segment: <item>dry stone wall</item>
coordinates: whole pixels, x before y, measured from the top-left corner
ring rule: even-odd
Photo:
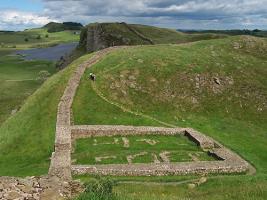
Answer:
[[[101,51],[95,53],[93,57],[79,66],[73,74],[70,79],[58,106],[57,119],[56,127],[55,148],[55,152],[52,154],[50,167],[49,172],[49,176],[55,176],[59,177],[63,180],[70,181],[71,179],[71,127],[70,129],[71,123],[71,108],[72,104],[75,94],[80,82],[80,80],[86,69],[86,68],[91,66],[100,60],[103,56],[120,47],[111,47],[113,48],[108,48]]]
[[[119,135],[119,136],[136,135],[171,135],[182,134],[198,144],[202,149],[218,159],[218,161],[198,161],[192,162],[170,163],[133,164],[122,164],[100,165],[86,165],[88,166],[76,165],[72,165],[72,172],[77,175],[86,174],[112,175],[123,176],[153,176],[176,175],[197,174],[220,173],[239,173],[246,172],[249,168],[249,164],[239,156],[211,138],[202,134],[194,129],[188,128],[174,128],[152,127],[115,126],[71,126],[72,140],[74,141],[79,138],[110,136],[114,136]]]

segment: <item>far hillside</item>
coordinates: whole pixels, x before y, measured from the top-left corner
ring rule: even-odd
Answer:
[[[53,32],[58,32],[68,30],[80,30],[84,27],[83,26],[81,23],[71,22],[55,23],[57,22],[51,22],[49,23],[43,27],[46,28],[47,28],[48,32],[52,33]]]
[[[143,45],[166,44],[174,44],[190,42],[201,40],[213,39],[227,37],[222,34],[205,33],[201,34],[196,34],[192,35],[179,32],[175,30],[150,26],[133,24],[119,23],[95,23],[87,25],[82,31],[80,41],[80,47],[87,51],[87,52],[91,52],[111,46],[132,45]]]
[[[247,35],[259,37],[267,37],[267,31],[265,30],[253,29],[255,30],[246,30],[248,29],[241,30],[235,29],[237,30],[180,30],[180,31],[185,33],[200,34],[207,33],[220,34],[224,34],[233,36],[240,35]]]

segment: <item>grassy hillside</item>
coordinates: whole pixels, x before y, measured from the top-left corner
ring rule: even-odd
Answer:
[[[267,115],[266,107],[267,97],[266,66],[267,40],[251,37],[231,37],[223,39],[211,40],[179,45],[160,45],[137,47],[117,51],[109,55],[86,72],[77,93],[73,107],[75,124],[114,124],[172,126],[187,126],[192,127],[212,137],[238,153],[256,167],[257,175],[223,176],[208,176],[208,182],[192,190],[188,189],[186,184],[168,186],[157,184],[148,186],[136,183],[128,184],[124,183],[115,187],[115,192],[126,199],[137,199],[150,200],[158,198],[163,199],[175,199],[179,198],[220,200],[225,199],[246,200],[255,199],[266,199],[267,183],[267,157],[265,153],[267,149],[267,127],[266,123]],[[37,175],[46,173],[50,162],[49,158],[53,149],[57,105],[71,73],[83,60],[88,59],[90,55],[81,58],[68,67],[51,78],[29,98],[21,110],[0,127],[0,175]],[[94,83],[88,80],[87,75],[92,71],[97,75],[97,81]],[[177,177],[168,177],[155,180],[161,182],[180,179]],[[131,179],[143,182],[155,179],[151,178],[136,178]]]
[[[18,56],[14,56],[0,55],[0,125],[9,117],[11,113],[18,111],[23,103],[27,97],[31,95],[36,89],[40,87],[44,80],[38,80],[39,73],[44,70],[50,73],[52,76],[56,71],[55,65],[53,63],[45,61],[26,61],[22,58]]]
[[[194,34],[188,34],[184,33],[171,29],[161,28],[148,26],[142,25],[133,24],[129,26],[131,26],[136,30],[145,36],[153,40],[155,44],[164,44],[175,43],[173,44],[182,43],[191,42],[195,41],[222,38],[227,37],[223,34],[219,34],[221,33],[215,34],[210,33]]]
[[[82,30],[80,29],[84,26],[82,24],[74,22],[65,22],[61,23],[51,22],[47,24],[43,27],[46,28],[49,33],[65,31],[66,30],[72,30],[77,31]]]
[[[244,175],[236,176],[210,177],[208,183],[189,192],[187,185],[173,186],[155,185],[144,191],[144,184],[122,184],[115,188],[116,192],[127,199],[139,199],[150,200],[160,196],[164,199],[176,199],[177,197],[193,199],[265,199],[267,195],[267,157],[265,153],[267,149],[266,137],[267,123],[267,70],[266,66],[267,40],[258,38],[242,36],[213,40],[181,45],[168,45],[136,47],[116,52],[109,55],[102,61],[86,72],[86,77],[91,71],[97,75],[97,80],[94,84],[84,77],[80,86],[73,105],[75,124],[127,124],[140,125],[140,121],[136,118],[125,120],[124,114],[135,114],[146,119],[146,126],[151,120],[158,125],[172,125],[186,127],[192,127],[214,138],[239,154],[257,168],[257,174],[253,176]],[[109,112],[98,104],[104,102],[121,110],[121,114],[117,112]],[[88,96],[95,96],[93,99]]]
[[[53,150],[56,119],[57,106],[66,86],[70,76],[79,64],[90,57],[90,55],[81,58],[64,70],[59,72],[44,83],[26,102],[18,113],[17,113],[2,124],[0,128],[0,176],[8,175],[13,176],[24,176],[46,174],[50,163],[50,157]]]

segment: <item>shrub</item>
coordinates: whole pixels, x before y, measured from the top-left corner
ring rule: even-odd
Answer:
[[[43,81],[47,80],[50,76],[51,75],[48,71],[44,70],[42,72],[41,70],[38,74],[38,76],[37,80]]]
[[[41,40],[41,35],[39,35],[35,38],[39,40],[40,38]]]
[[[112,191],[114,184],[116,183],[112,180],[107,178],[100,178],[98,179],[93,179],[85,184],[86,187],[85,192],[80,195],[76,200],[117,200],[116,194],[115,196]]]
[[[30,40],[27,38],[25,38],[24,41],[27,42]]]
[[[44,36],[47,38],[49,38],[49,35],[47,34]]]

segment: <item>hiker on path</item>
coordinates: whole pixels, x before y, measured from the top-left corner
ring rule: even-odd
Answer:
[[[95,81],[96,79],[96,75],[92,73],[91,74],[90,72],[89,77],[92,81]]]

